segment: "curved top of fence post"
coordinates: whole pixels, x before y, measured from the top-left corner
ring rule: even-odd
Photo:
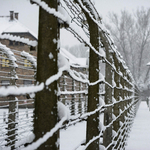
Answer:
[[[101,21],[101,18],[98,13],[92,2],[90,1],[76,0],[74,1],[79,4],[79,6],[83,9],[84,7],[84,10],[90,13],[94,19]]]
[[[94,50],[90,47],[89,66],[89,82],[95,82],[99,80],[99,55],[96,54],[99,53],[99,47],[100,43],[99,36],[99,28],[97,24],[94,21],[98,19],[99,16],[98,15],[94,7],[90,1],[78,0],[76,0],[76,1],[81,8],[87,20],[87,22],[89,26],[88,30],[89,30],[90,39],[90,43],[95,50],[93,51]],[[100,134],[99,121],[99,113],[95,113],[94,115],[88,117],[87,122],[87,143],[94,137],[98,136]],[[99,84],[97,84],[93,86],[90,84],[89,83],[88,94],[88,112],[96,110],[99,105]],[[99,139],[97,139],[88,146],[88,150],[94,150],[92,149],[98,150],[99,148]],[[94,122],[92,121],[95,120]]]

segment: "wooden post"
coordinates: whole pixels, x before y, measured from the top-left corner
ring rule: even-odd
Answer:
[[[113,60],[113,56],[110,50],[108,49],[106,49],[106,58],[110,63],[111,64],[106,63],[105,74],[105,78],[106,82],[108,82],[111,86],[112,84],[113,75],[112,77],[113,74],[112,71],[113,71],[111,66],[109,65],[112,64]],[[106,148],[112,141],[112,126],[109,127],[105,129],[107,130],[104,131],[103,138],[103,143]],[[104,125],[107,126],[112,120],[112,107],[110,106],[106,108],[104,112]],[[112,89],[109,85],[105,84],[105,104],[112,104]],[[112,149],[112,146],[111,146],[107,149],[110,150]]]
[[[122,85],[121,93],[121,97],[122,101],[120,103],[121,107],[121,111],[124,111],[125,101],[124,102],[125,96],[125,92],[124,87],[125,89],[125,83],[124,79],[126,70],[124,68],[122,63],[121,62],[121,66],[120,70],[122,74],[122,76],[120,81],[121,87]],[[122,138],[118,139],[120,140],[120,145],[119,149],[122,149],[123,147],[123,142],[125,130],[125,113],[122,113],[121,118],[120,116],[120,120],[123,124],[122,131]]]
[[[119,86],[120,81],[120,77],[118,73],[119,73],[120,67],[116,54],[114,52],[113,56],[114,60],[114,65],[116,69],[114,73],[114,82],[116,83],[116,87],[114,89],[114,97],[116,101],[120,101],[119,100],[120,93],[119,95],[120,91]],[[116,117],[119,115],[119,111],[120,107],[119,103],[115,103],[113,108],[113,112]],[[118,131],[120,126],[119,123],[119,117],[113,124],[113,131],[114,129],[117,133]],[[118,135],[115,139],[116,142],[118,138]],[[116,145],[115,149],[118,145],[118,143],[114,144]]]
[[[99,126],[99,112],[94,113],[96,114],[90,115],[87,119],[87,124],[86,141],[87,143],[95,137],[99,135],[101,130]],[[99,57],[90,47],[89,62],[89,79],[90,83],[94,82],[99,80],[99,71],[100,73],[99,66]],[[91,45],[95,48],[98,53],[99,51],[99,30],[97,25],[91,18],[88,13],[83,10],[84,13],[87,19],[87,20],[89,27],[90,41]],[[93,111],[98,108],[99,104],[99,84],[94,84],[96,85],[89,85],[88,90],[88,110],[86,111],[90,112]],[[87,150],[99,150],[99,139],[98,139],[94,141],[88,146]],[[88,3],[84,2],[83,2],[86,7],[90,9]],[[94,16],[93,16],[94,18],[96,17]]]
[[[38,42],[37,63],[37,83],[45,83],[48,78],[58,73],[57,59],[59,50],[59,34],[58,19],[53,14],[49,14],[48,12],[44,10],[40,7],[39,14],[39,31]],[[57,81],[55,81],[49,85],[44,85],[44,89],[41,91],[36,93],[35,100],[34,121],[34,131],[35,137],[34,141],[38,140],[38,139],[43,137],[46,133],[53,129],[58,121],[57,102],[58,99],[57,94],[58,89],[57,88]],[[58,150],[59,148],[58,138],[59,136],[59,131],[58,131],[54,133],[52,137],[48,138],[44,143],[37,148],[39,150]],[[50,8],[54,8],[57,12],[58,4],[58,0],[43,0]]]
[[[16,130],[16,101],[15,101],[16,99],[14,95],[9,95],[9,101],[10,99],[9,105],[9,109],[8,122],[8,126],[7,131],[8,129],[7,136],[8,136],[6,140],[7,142],[6,146],[11,146],[11,150],[15,149],[16,135],[17,135]],[[11,86],[15,86],[16,84],[16,68],[17,67],[13,66],[13,62],[10,60],[11,69],[10,76],[11,74],[10,84]]]

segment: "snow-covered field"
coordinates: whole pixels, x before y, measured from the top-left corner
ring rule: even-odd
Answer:
[[[72,150],[76,148],[84,141],[85,141],[86,133],[86,122],[84,121],[85,122],[78,123],[75,125],[70,126],[69,128],[60,130],[60,150]],[[31,117],[33,114],[33,110],[31,109],[28,110],[28,114],[26,109],[19,109],[19,121],[17,126],[19,130],[16,132],[19,132],[18,137],[21,140],[18,142],[16,142],[16,146],[18,146],[22,143],[28,139],[24,137],[29,137],[30,133],[31,135],[30,129],[31,131],[31,126],[32,122],[31,121]],[[6,143],[5,138],[7,137],[2,134],[6,134],[7,132],[5,128],[7,127],[7,125],[3,120],[3,115],[5,111],[7,117],[8,109],[0,109],[0,123],[1,127],[0,134],[0,150],[1,150],[1,145],[7,144]],[[2,148],[3,146],[2,150],[4,150],[5,149],[3,145]],[[27,132],[25,131],[26,129],[27,131]],[[7,123],[7,120],[6,121]]]
[[[134,121],[133,126],[130,133],[130,137],[128,139],[126,150],[149,150],[150,148],[150,112],[148,107],[145,101],[143,102],[141,102],[140,106]],[[86,122],[84,121],[71,126],[66,129],[64,129],[60,130],[60,150],[73,150],[80,146],[85,140],[86,136]],[[27,117],[25,112],[27,111],[24,109],[20,109],[20,114],[22,114],[25,118]],[[7,113],[7,109],[0,109],[0,115],[2,115],[4,111]],[[4,123],[3,122],[2,118],[0,118],[0,124]],[[30,115],[28,117],[32,116],[32,113],[30,113]],[[30,109],[29,113],[31,111]]]
[[[33,117],[32,119],[33,113],[33,109],[19,109],[18,111],[18,115],[16,116],[18,116],[16,120],[17,135],[17,139],[20,141],[16,142],[16,146],[18,146],[24,141],[25,137],[28,137],[32,132],[31,133],[32,127],[32,123]],[[8,109],[0,109],[0,150],[1,150],[1,146],[3,150],[4,146],[6,143],[5,139],[6,139],[7,130],[6,129],[8,125],[7,126],[8,118]],[[7,117],[6,118],[5,122],[4,120],[4,116]],[[5,114],[6,114],[6,116],[4,115]]]
[[[126,148],[126,150],[150,150],[150,112],[148,107],[145,101],[142,101],[141,103],[138,111],[134,121],[133,126],[130,133],[130,137],[128,138],[128,142],[127,142],[128,144]]]
[[[81,143],[85,141],[86,135],[86,123],[85,121],[80,123],[79,123],[74,126],[69,127],[67,130],[61,130],[60,135],[60,150],[74,150],[81,145]]]

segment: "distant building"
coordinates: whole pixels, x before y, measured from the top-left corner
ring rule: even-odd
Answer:
[[[88,69],[88,65],[87,58],[78,58],[73,55],[65,49],[63,47],[62,49],[61,47],[60,52],[69,62],[71,66],[71,68],[77,71],[79,71],[86,74]]]
[[[10,15],[8,16],[0,16],[0,34],[10,34],[16,36],[25,37],[23,38],[28,38],[30,40],[36,40],[37,42],[37,35],[36,35],[29,29],[21,23],[20,23],[18,19],[19,19],[19,13],[15,13],[14,11],[10,11]],[[22,49],[27,52],[28,52],[33,55],[36,56],[37,52],[36,54],[36,47],[29,46],[20,42],[16,42],[8,40],[0,40],[1,43],[12,49],[18,50],[22,51]]]
[[[28,45],[23,43],[9,40],[5,39],[0,39],[0,43],[11,49],[15,55],[16,59],[17,59],[16,64],[17,62],[18,67],[16,71],[18,78],[16,81],[16,85],[18,86],[34,84],[34,71],[35,71],[30,63],[18,53],[18,51],[20,52],[24,51],[36,57],[37,55],[37,48]],[[8,16],[0,16],[0,33],[1,35],[5,34],[9,34],[14,36],[18,36],[22,38],[28,38],[26,39],[37,41],[37,36],[29,29],[19,22],[19,14],[14,12],[15,11],[10,11],[10,15]],[[62,55],[69,61],[71,69],[81,72],[85,74],[87,74],[87,70],[88,66],[86,58],[78,58],[74,56],[64,48],[61,48],[60,51],[61,55]],[[0,86],[9,86],[11,77],[10,75],[11,67],[9,60],[5,54],[5,52],[4,54],[0,48]],[[66,89],[71,90],[72,90],[73,79],[70,77],[68,73],[64,72],[64,73],[60,79],[60,88],[62,91]],[[82,86],[82,84],[80,90],[82,89],[82,90],[86,88],[86,85]],[[26,99],[24,98],[26,97],[22,96],[18,98],[21,99]],[[68,82],[68,86],[65,86],[64,82]],[[78,82],[75,84],[79,87],[80,83]],[[1,101],[5,100],[5,98],[0,98]],[[32,76],[32,78],[28,78],[28,76]],[[70,96],[67,97],[71,97],[71,94]],[[79,88],[78,89],[75,90],[79,90]]]
[[[29,29],[21,23],[19,21],[19,13],[13,12],[15,11],[10,11],[10,12],[9,16],[0,16],[0,34],[9,34],[14,36],[18,36],[22,38],[27,38],[30,40],[36,40],[37,42],[37,36]],[[34,56],[37,56],[37,48],[23,43],[9,40],[5,39],[0,39],[0,43],[7,46],[9,48],[15,50],[22,51],[20,52],[25,51],[29,53]],[[1,53],[1,58],[0,56],[1,61],[0,68],[1,71],[6,71],[6,72],[10,70],[9,64],[9,60],[7,58],[5,54]],[[9,84],[9,79],[3,77],[2,79],[0,76],[0,81],[1,85],[6,84],[4,85]],[[18,68],[17,71],[18,74],[23,74],[25,75],[30,74],[30,71],[28,72]],[[28,80],[20,81],[18,79],[17,84],[32,84],[32,82]],[[29,65],[27,65],[28,61],[26,60],[24,60],[25,64],[24,63],[24,67],[30,67],[30,63]]]

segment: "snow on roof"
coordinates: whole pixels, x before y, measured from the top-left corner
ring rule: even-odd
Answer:
[[[150,66],[150,62],[149,62],[145,65]]]
[[[37,40],[37,35],[36,35],[29,29],[22,24],[16,19],[15,18],[11,21],[10,22],[10,17],[0,17],[0,34],[5,33],[29,33],[35,37]],[[69,60],[70,64],[75,65],[82,67],[86,67],[87,66],[86,61],[87,63],[87,58],[78,58],[73,55],[65,49],[63,48],[61,48],[60,52],[63,56]]]
[[[37,40],[37,35],[35,34],[29,29],[22,24],[16,19],[14,18],[11,22],[9,17],[0,17],[0,34],[5,33],[29,33],[35,37]]]
[[[4,30],[10,26],[10,24],[8,20],[9,17],[0,17],[0,34],[2,34]]]
[[[61,47],[60,52],[64,57],[68,59],[70,64],[75,65],[79,65],[81,67],[86,67],[87,65],[86,64],[87,58],[78,58],[73,55],[65,49],[63,47],[62,49]]]

